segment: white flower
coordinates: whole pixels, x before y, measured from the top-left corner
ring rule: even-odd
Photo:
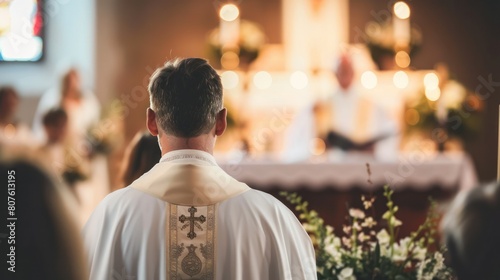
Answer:
[[[344,233],[349,234],[350,234],[351,228],[350,226],[345,226],[344,224],[343,229]]]
[[[363,219],[365,218],[365,214],[362,210],[354,208],[350,208],[352,209],[349,209],[349,215],[354,218],[359,219]]]
[[[400,240],[399,243],[395,243],[394,246],[392,259],[396,262],[401,262],[406,260],[408,255],[409,247],[408,247],[411,240],[408,236],[405,238]]]
[[[364,227],[366,227],[371,228],[377,224],[377,222],[373,220],[373,218],[371,217],[367,217],[363,222],[361,225]]]
[[[386,230],[384,229],[381,229],[377,235],[377,239],[379,242],[380,246],[388,245],[390,241],[390,237]]]
[[[333,233],[334,229],[332,226],[328,225],[326,227],[326,231],[327,235],[331,235]]]
[[[348,267],[344,267],[346,268],[343,268],[338,276],[338,279],[341,280],[356,280],[356,278],[353,274],[353,268]]]
[[[373,197],[368,200],[363,194],[362,196],[362,200],[365,210],[370,208],[370,206],[371,208],[375,199],[374,197]]]
[[[344,245],[345,246],[348,248],[352,247],[351,246],[351,239],[346,237],[342,237],[342,242]]]
[[[358,235],[358,240],[361,242],[363,242],[370,239],[370,237],[366,235],[362,232]]]
[[[435,274],[444,267],[444,259],[441,253],[439,252],[435,252],[434,254],[434,258],[436,261],[436,263],[434,267],[433,272]]]
[[[307,223],[303,223],[303,229],[304,227],[305,231],[310,232],[312,232],[316,230],[318,228],[315,226]]]
[[[424,247],[415,246],[413,249],[413,253],[412,257],[417,260],[422,261],[425,259],[427,251],[428,250]]]
[[[353,225],[353,227],[356,231],[360,231],[362,229],[359,223],[358,222],[354,222]]]
[[[389,224],[393,225],[395,227],[402,225],[402,222],[399,220],[394,217],[396,216],[392,216],[389,221]]]
[[[333,258],[335,263],[337,264],[341,263],[342,252],[338,249],[341,249],[333,243],[325,246],[325,251]],[[340,240],[339,241],[340,243]]]

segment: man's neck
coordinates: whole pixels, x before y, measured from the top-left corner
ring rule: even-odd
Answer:
[[[190,138],[185,138],[177,137],[170,135],[162,134],[164,135],[159,136],[159,144],[162,152],[162,156],[171,151],[188,149],[197,150],[203,151],[213,155],[213,149],[215,142],[215,138],[209,134],[203,134],[199,136]]]

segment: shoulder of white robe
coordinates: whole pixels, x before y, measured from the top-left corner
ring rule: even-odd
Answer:
[[[151,170],[132,183],[131,187],[154,196],[164,201],[179,205],[202,206],[215,204],[240,194],[250,189],[249,186],[236,180],[226,173],[218,165],[210,166],[191,164],[173,164],[169,162],[160,162],[154,166]]]

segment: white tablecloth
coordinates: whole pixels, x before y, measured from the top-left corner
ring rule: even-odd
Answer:
[[[393,162],[380,162],[371,157],[356,155],[348,155],[333,160],[326,158],[318,158],[307,162],[293,163],[282,163],[277,161],[260,159],[261,160],[244,159],[240,161],[234,160],[219,161],[222,168],[229,174],[237,179],[250,185],[264,189],[278,186],[286,190],[293,190],[305,186],[311,190],[332,187],[343,190],[356,186],[369,190],[388,183],[393,189],[399,189],[411,187],[420,190],[425,190],[436,185],[448,190],[465,190],[474,187],[478,184],[477,178],[473,163],[468,155],[461,153],[447,153],[430,156],[423,156],[418,153],[412,153],[399,156],[398,160]],[[372,185],[367,182],[368,178],[366,163],[370,165]]]

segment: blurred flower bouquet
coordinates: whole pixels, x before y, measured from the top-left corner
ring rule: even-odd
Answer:
[[[221,59],[226,52],[233,54],[235,52],[239,60],[239,65],[247,68],[258,56],[265,42],[265,35],[260,26],[253,22],[245,20],[241,20],[239,26],[239,34],[236,46],[227,49],[221,44],[220,37],[220,30],[218,27],[212,31],[209,36],[209,49],[210,55],[216,59],[216,61],[221,62]]]
[[[122,106],[118,100],[115,100],[112,104],[103,114],[103,116],[100,121],[90,128],[87,133],[87,140],[90,146],[90,155],[93,156],[99,154],[107,155],[113,152],[123,141],[123,131],[121,122]]]
[[[452,279],[454,273],[444,263],[444,259],[442,253],[438,251],[432,252],[431,246],[434,242],[438,217],[435,210],[435,203],[431,203],[431,207],[425,222],[415,231],[405,238],[397,238],[397,228],[403,223],[395,217],[398,210],[392,199],[393,192],[388,186],[384,186],[384,195],[387,200],[387,210],[379,222],[372,216],[368,215],[362,209],[349,209],[349,223],[344,225],[342,234],[335,233],[331,226],[324,225],[324,221],[319,217],[317,212],[308,209],[308,203],[295,193],[282,193],[296,208],[300,213],[300,219],[304,221],[304,227],[311,235],[316,251],[317,274],[319,280],[364,279]],[[374,199],[362,198],[365,210],[371,209]],[[379,223],[386,224],[383,228],[378,227]]]
[[[405,115],[408,132],[417,131],[428,133],[431,138],[439,144],[442,144],[451,138],[458,139],[461,141],[472,141],[481,129],[481,114],[484,105],[482,99],[475,94],[470,92],[458,82],[450,79],[440,90],[440,97],[436,100],[432,100],[425,94],[423,89],[418,99],[408,103]]]
[[[86,155],[79,154],[73,149],[66,148],[64,153],[65,153],[64,161],[62,169],[60,174],[63,180],[70,186],[74,186],[78,182],[87,180],[90,176],[90,166]]]

